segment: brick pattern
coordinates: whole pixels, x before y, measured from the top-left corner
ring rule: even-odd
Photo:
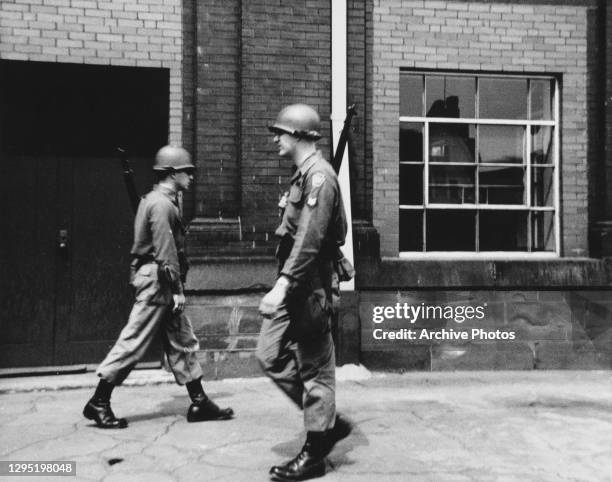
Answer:
[[[373,1],[373,108],[374,224],[381,234],[381,255],[396,256],[398,252],[398,218],[399,72],[401,68],[507,72],[558,73],[562,75],[562,165],[561,179],[562,247],[564,256],[588,255],[587,236],[587,104],[586,93],[587,71],[587,6],[566,6],[409,0]]]
[[[366,117],[367,110],[366,97],[366,32],[365,28],[366,16],[366,7],[365,2],[355,0],[347,2],[347,49],[348,53],[347,66],[347,105],[356,104],[358,115],[353,120],[353,128],[350,140],[350,168],[352,211],[353,219],[371,220],[371,203],[367,203],[371,196],[371,192],[366,188],[367,178],[367,166],[371,164],[371,153],[366,150],[366,138],[370,127]]]
[[[322,120],[322,133],[324,137],[319,145],[324,155],[329,155],[331,73],[330,68],[331,9],[329,0],[308,0],[304,2],[280,2],[273,0],[251,0],[242,4],[241,111],[241,178],[243,227],[247,235],[271,239],[271,234],[279,222],[277,205],[280,195],[286,188],[292,172],[291,161],[281,160],[265,126],[274,121],[279,110],[285,105],[297,102],[309,103],[318,110]]]
[[[0,2],[0,58],[13,60],[114,65],[121,66],[166,68],[170,70],[169,140],[180,144],[182,137],[182,76],[181,72],[182,50],[182,8],[180,0],[99,1],[95,0],[16,0]]]
[[[237,0],[208,0],[197,3],[197,50],[191,54],[197,56],[197,93],[195,109],[197,122],[195,148],[198,160],[198,176],[196,188],[196,215],[209,218],[221,218],[236,217],[239,212],[240,190],[239,180],[240,124],[240,52],[241,2]]]

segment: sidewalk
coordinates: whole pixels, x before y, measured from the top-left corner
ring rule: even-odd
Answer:
[[[327,481],[612,481],[612,371],[457,372],[393,374],[370,374],[353,366],[339,369],[338,408],[356,424],[350,437],[339,443],[328,459]],[[132,386],[118,388],[113,396],[114,411],[130,421],[127,430],[99,430],[81,416],[81,410],[96,382],[94,374],[0,379],[0,460],[57,461],[77,461],[77,477],[20,477],[14,480],[195,481],[266,481],[269,467],[296,454],[304,439],[300,414],[269,381],[261,378],[206,382],[205,389],[221,406],[232,406],[238,416],[232,421],[188,424],[184,416],[189,402],[183,389],[173,384],[167,373],[156,371],[135,371],[128,380]]]

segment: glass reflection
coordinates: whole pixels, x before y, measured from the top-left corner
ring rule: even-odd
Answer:
[[[434,117],[430,113],[434,107],[434,104],[439,104],[439,101],[446,102],[446,113],[437,112],[439,117],[453,117],[474,118],[475,112],[476,81],[475,77],[461,76],[454,77],[450,76],[426,76],[426,104],[429,117]]]
[[[426,213],[426,229],[427,251],[474,251],[476,248],[476,216],[475,211],[469,210],[428,210]]]
[[[481,211],[479,214],[479,235],[480,251],[512,251],[527,250],[527,212],[521,211]]]
[[[530,107],[531,119],[536,120],[552,120],[553,104],[554,81],[549,79],[535,79],[530,81]]]
[[[423,124],[402,122],[400,124],[400,162],[423,162]]]
[[[554,189],[554,177],[553,179],[554,169],[551,167],[533,167],[531,173],[531,178],[532,190],[531,194],[532,198],[532,205],[540,207],[553,207]]]
[[[411,164],[404,164],[400,166],[400,176],[399,195],[400,205],[423,205],[423,165]]]
[[[481,125],[479,128],[479,162],[484,163],[523,163],[524,143],[524,134],[525,128],[522,126],[511,126]]]
[[[483,78],[479,80],[479,117],[493,119],[527,119],[527,79],[493,78]]]
[[[423,115],[423,75],[407,74],[401,74],[399,88],[400,86],[400,116],[414,116],[419,117]]]
[[[550,211],[545,211],[541,212],[532,212],[531,217],[532,239],[531,251],[555,251],[554,215],[554,212]]]
[[[399,215],[399,251],[423,251],[423,211],[419,210],[400,210]]]
[[[549,126],[531,126],[531,162],[534,164],[553,164],[554,160],[553,155],[554,144],[553,139],[553,127]]]
[[[489,166],[491,167],[479,166],[479,203],[484,204],[524,204],[524,169],[521,167],[505,167]]]
[[[471,204],[475,202],[475,171],[474,167],[468,166],[441,166],[438,165],[430,167],[429,187],[429,202],[434,203]]]

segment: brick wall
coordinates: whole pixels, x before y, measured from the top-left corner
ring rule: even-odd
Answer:
[[[373,107],[374,224],[381,234],[381,255],[396,256],[398,251],[398,216],[399,68],[416,68],[475,71],[557,73],[562,75],[562,167],[561,198],[563,255],[588,255],[587,236],[587,104],[586,97],[587,7],[496,3],[396,0],[389,1],[375,0],[373,10]]]
[[[97,1],[91,0],[15,0],[0,2],[0,58],[27,61],[56,62],[166,68],[170,70],[169,137],[171,142],[181,143],[182,138],[182,75],[181,71],[182,51],[182,9],[180,0]]]
[[[285,190],[292,171],[292,162],[279,158],[265,125],[274,121],[279,109],[288,104],[298,102],[310,104],[318,110],[322,120],[322,133],[324,137],[319,145],[324,155],[328,158],[329,152],[331,76],[330,71],[331,6],[329,0],[311,0],[287,3],[270,0],[254,0],[243,3],[242,26],[242,56],[241,113],[242,151],[241,163],[242,211],[246,229],[267,232],[272,232],[278,224],[278,196]]]
[[[195,215],[211,218],[235,217],[239,212],[240,189],[239,179],[240,125],[240,44],[241,2],[237,0],[207,0],[202,2],[197,2],[197,29],[196,38],[197,50],[191,53],[197,60],[196,80],[197,92],[195,108],[196,128],[195,150],[197,154],[198,162]]]

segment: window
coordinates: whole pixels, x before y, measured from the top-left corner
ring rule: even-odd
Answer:
[[[399,250],[401,255],[466,252],[471,254],[511,256],[544,255],[556,256],[559,252],[558,191],[558,84],[555,78],[544,76],[512,76],[402,71],[400,76],[399,215]]]

